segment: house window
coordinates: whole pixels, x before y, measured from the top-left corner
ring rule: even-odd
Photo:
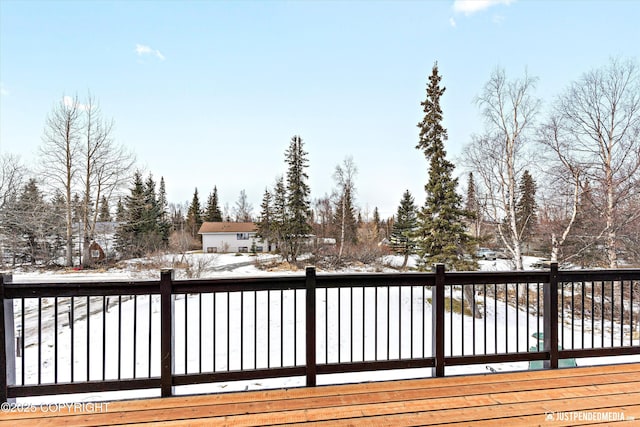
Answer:
[[[256,246],[256,252],[264,252],[264,247],[262,246]]]
[[[237,233],[237,240],[249,240],[249,233]]]
[[[100,257],[100,253],[99,250],[91,250],[91,258],[98,258]]]
[[[244,246],[238,248],[238,252],[243,253],[247,253],[248,251],[248,247]]]
[[[207,253],[217,253],[217,247],[207,247]]]

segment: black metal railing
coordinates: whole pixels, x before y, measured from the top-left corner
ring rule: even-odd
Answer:
[[[446,273],[440,264],[433,273],[318,275],[313,267],[308,268],[305,276],[174,281],[172,270],[162,271],[160,281],[21,284],[3,276],[0,288],[4,303],[0,305],[4,326],[0,332],[0,399],[42,395],[159,388],[162,396],[171,396],[175,386],[284,377],[304,377],[306,386],[316,385],[318,375],[412,368],[431,368],[432,376],[443,376],[447,367],[501,363],[528,363],[530,367],[556,367],[573,358],[640,354],[640,270],[560,271],[554,263],[548,271]]]

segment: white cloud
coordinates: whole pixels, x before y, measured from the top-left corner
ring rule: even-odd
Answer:
[[[9,96],[10,93],[9,92],[5,87],[3,83],[0,83],[0,96]]]
[[[136,52],[138,56],[149,55],[155,56],[159,59],[164,61],[166,59],[165,57],[159,50],[151,48],[151,47],[146,45],[136,44],[135,52]]]
[[[63,99],[63,104],[67,107],[72,107],[76,102],[76,107],[80,110],[85,111],[89,109],[89,106],[78,102],[77,99],[75,99],[70,96],[64,96]]]
[[[454,11],[459,13],[463,13],[466,15],[470,15],[477,12],[487,9],[493,6],[500,5],[508,5],[514,2],[516,0],[455,0],[453,7]]]
[[[454,28],[456,27],[456,22],[453,17],[450,17],[449,22],[450,26]]]

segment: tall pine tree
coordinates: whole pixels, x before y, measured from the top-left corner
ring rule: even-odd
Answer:
[[[169,236],[171,231],[172,225],[169,215],[169,206],[167,197],[166,192],[166,187],[164,177],[161,177],[158,191],[157,202],[158,209],[159,215],[158,221],[161,238],[164,246],[168,246],[169,240]]]
[[[518,189],[519,197],[515,208],[515,212],[517,228],[519,232],[521,241],[529,243],[535,232],[538,223],[537,212],[537,204],[535,199],[536,189],[536,184],[533,178],[530,174],[528,170],[525,170],[521,178]]]
[[[295,136],[291,138],[289,147],[285,153],[286,162],[288,166],[286,191],[287,201],[287,220],[285,238],[288,248],[287,252],[292,262],[296,262],[299,255],[311,231],[311,225],[309,224],[310,212],[310,189],[307,183],[308,176],[305,170],[308,166],[307,152],[304,151],[304,144],[301,136]]]
[[[466,232],[464,222],[468,215],[462,207],[462,198],[456,191],[457,179],[453,178],[454,165],[446,159],[444,143],[448,138],[447,131],[442,125],[443,118],[439,100],[446,90],[440,87],[441,77],[438,73],[437,62],[433,67],[427,88],[425,101],[421,103],[425,116],[419,124],[419,141],[416,148],[423,150],[426,158],[429,162],[429,180],[425,187],[426,193],[426,203],[418,214],[417,251],[420,258],[419,269],[429,269],[433,263],[443,263],[449,269],[461,270],[473,267],[472,263],[465,260],[464,254],[469,253],[471,240]]]
[[[139,257],[144,255],[145,249],[144,241],[145,229],[145,212],[146,207],[145,198],[145,186],[140,172],[136,171],[133,178],[133,184],[130,190],[130,194],[126,196],[123,205],[124,221],[118,225],[115,238],[117,250],[121,257],[125,258],[130,257]]]
[[[100,210],[98,218],[98,221],[103,222],[110,222],[111,220],[111,216],[109,204],[107,197],[103,195],[101,199],[100,206]]]
[[[223,220],[222,213],[219,207],[218,193],[217,186],[214,186],[212,193],[210,193],[207,200],[207,204],[204,216],[204,221],[211,222],[222,222]]]
[[[144,196],[145,202],[144,223],[145,245],[147,251],[155,251],[164,247],[168,242],[168,228],[166,231],[162,223],[162,212],[156,192],[156,184],[150,173],[145,183]]]
[[[377,205],[375,208],[374,206],[373,217],[373,223],[374,231],[376,238],[377,239],[378,239],[380,235],[381,225],[381,221],[379,211]]]
[[[186,219],[186,226],[189,233],[193,238],[197,238],[198,234],[197,234],[203,222],[202,217],[202,213],[197,188],[196,188],[193,196],[192,201],[188,209]]]
[[[118,200],[116,210],[116,218],[115,218],[117,222],[122,222],[126,221],[126,212],[121,196]]]
[[[273,211],[272,196],[268,189],[265,189],[261,205],[261,210],[259,218],[256,224],[257,228],[256,236],[261,239],[267,244],[269,245],[269,251],[271,250],[270,246],[272,242],[277,240],[273,234]]]
[[[409,256],[415,252],[416,243],[415,240],[415,233],[417,226],[417,209],[414,203],[414,199],[407,189],[402,198],[398,208],[395,221],[394,221],[390,240],[392,249],[397,253],[404,256],[403,264],[401,268],[405,269],[407,265]]]
[[[469,222],[472,236],[477,240],[481,239],[483,218],[482,215],[481,206],[477,194],[475,180],[473,174],[469,172],[467,186],[467,195],[465,208],[469,214]]]
[[[285,241],[287,234],[287,229],[289,218],[287,208],[287,203],[286,188],[283,177],[279,177],[276,181],[273,194],[273,202],[272,217],[270,229],[271,234],[277,243],[278,248],[285,259],[289,259],[288,249],[289,248]]]

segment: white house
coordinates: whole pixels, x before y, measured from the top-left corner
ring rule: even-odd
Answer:
[[[203,252],[208,253],[247,252],[252,251],[252,247],[255,245],[255,252],[268,252],[274,249],[260,238],[256,237],[257,227],[255,223],[251,222],[204,222],[199,230],[198,234],[202,235]]]

